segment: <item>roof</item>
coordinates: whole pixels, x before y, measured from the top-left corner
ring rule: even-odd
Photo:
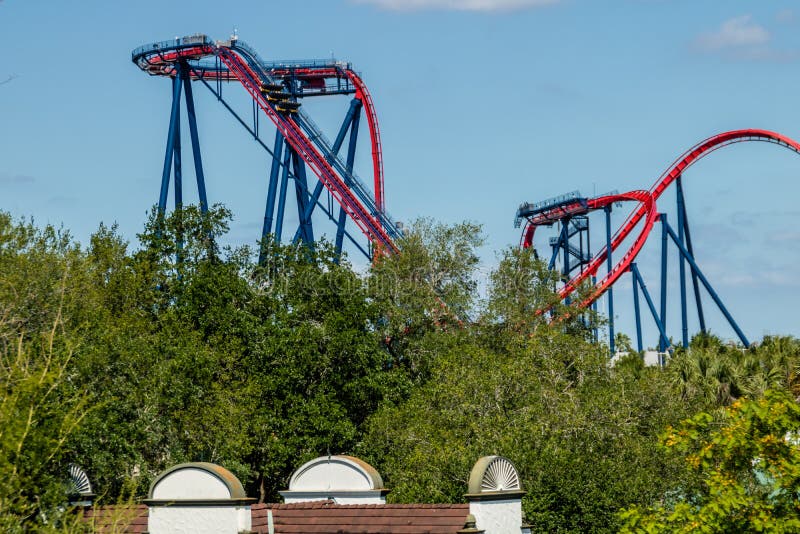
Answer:
[[[275,534],[454,534],[464,526],[469,510],[469,504],[381,504],[338,505],[329,500],[287,504],[252,504],[252,532],[260,534],[268,534],[268,516],[271,511]]]
[[[83,520],[91,525],[92,532],[104,533],[142,534],[148,532],[148,507],[144,505],[107,505],[88,508],[83,511]]]

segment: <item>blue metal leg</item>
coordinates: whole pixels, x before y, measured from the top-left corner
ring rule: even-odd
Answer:
[[[182,226],[181,222],[182,216],[181,212],[182,208],[182,170],[181,147],[181,136],[180,119],[175,124],[175,131],[173,159],[174,189],[175,211],[177,219],[176,252],[177,263],[181,263],[183,258],[183,244]]]
[[[362,105],[361,101],[357,99],[352,99],[351,103],[342,125],[333,144],[332,148],[333,154],[338,154],[339,151],[342,145],[347,132],[353,122],[355,115],[360,113]]]
[[[567,230],[567,226],[562,224],[562,228],[558,240],[554,246],[553,244],[553,252],[550,260],[548,266],[548,270],[553,270],[557,259],[562,247],[564,247],[565,237]]]
[[[282,236],[282,230],[284,219],[285,208],[288,186],[289,170],[291,159],[291,149],[287,142],[285,143],[284,152],[283,171],[281,179],[280,191],[278,198],[278,205],[275,226],[275,237],[277,242],[280,243]]]
[[[263,243],[272,231],[272,226],[275,207],[275,203],[280,175],[281,160],[284,138],[280,131],[276,131],[275,141],[269,181],[266,205],[261,238]]]
[[[729,312],[722,302],[720,298],[697,265],[694,259],[689,253],[687,249],[680,243],[678,237],[669,225],[666,225],[667,231],[673,241],[679,249],[681,253],[688,262],[694,272],[702,283],[729,323],[734,330],[744,346],[749,347],[750,343]]]
[[[277,193],[278,183],[280,179],[280,171],[282,151],[284,142],[284,138],[279,130],[276,133],[268,190],[267,199],[261,237],[261,245],[259,259],[259,264],[263,265],[266,259],[264,246],[272,231],[272,225],[275,208],[275,201]]]
[[[350,122],[350,136],[348,144],[348,152],[346,162],[346,169],[350,174],[353,170],[356,152],[362,104],[360,100],[354,99],[351,103],[352,116]],[[340,207],[337,225],[337,230],[335,244],[335,252],[337,260],[341,255],[347,217],[346,211]],[[345,180],[348,185],[349,177],[345,175]]]
[[[355,112],[361,110],[361,102],[357,99],[353,99],[345,119],[342,124],[332,147],[332,153],[337,155],[340,150],[348,129],[355,131],[351,126],[354,122]],[[318,181],[309,201],[306,206],[306,210],[300,220],[311,220],[311,217],[323,190],[323,183]],[[293,241],[295,241],[299,238],[302,230],[302,226],[297,228]],[[346,169],[352,173],[352,165]],[[355,150],[355,144],[351,145]],[[352,142],[352,134],[351,136],[351,144]]]
[[[306,211],[308,200],[308,186],[305,168],[305,164],[300,158],[298,154],[292,150],[292,163],[295,176],[295,188],[298,211],[300,219],[299,223],[303,242],[308,246],[313,249],[313,230],[311,224],[311,220],[303,217]]]
[[[638,289],[638,281],[635,275],[631,274],[631,278],[633,283],[633,295],[635,319],[636,330],[637,346],[638,352],[642,353],[643,351],[642,331],[641,322],[640,305]]]
[[[599,342],[599,330],[597,326],[597,322],[595,318],[593,332],[593,338],[595,342]],[[592,304],[592,310],[596,319],[598,312],[598,304],[596,299]],[[592,285],[596,287],[597,280],[596,276],[592,276]]]
[[[613,290],[610,286],[606,293],[608,300],[608,320],[609,342],[611,355],[615,355],[615,343],[613,295]],[[604,208],[606,219],[606,235],[607,241],[606,245],[607,267],[608,272],[610,273],[613,267],[612,257],[611,220],[611,214],[612,208],[610,204]]]
[[[569,239],[569,232],[570,218],[562,219],[563,229],[563,272],[564,280],[566,281],[570,279],[570,262]],[[572,301],[568,296],[565,300],[565,304],[569,305]]]
[[[662,325],[666,331],[667,295],[667,268],[668,250],[667,246],[668,242],[666,229],[667,217],[665,213],[660,213],[659,218],[662,224],[662,244],[661,267],[661,286],[660,319]],[[663,339],[659,346],[660,352],[664,352],[667,347],[667,342]]]
[[[637,280],[640,288],[644,296],[660,334],[659,346],[669,347],[669,341],[664,327],[660,320],[658,313],[651,297],[641,276],[637,266],[634,262],[630,268],[632,273]]]
[[[681,330],[682,344],[684,348],[688,348],[688,319],[687,306],[686,283],[686,263],[683,255],[679,255],[679,283],[681,314]],[[680,242],[685,245],[685,239],[684,234],[685,224],[684,211],[685,209],[682,188],[682,178],[680,175],[676,181],[677,212],[678,220],[678,229]]]
[[[174,168],[173,168],[175,188],[174,192],[175,204],[175,209],[178,210],[182,208],[182,171],[181,148],[181,134],[180,121],[177,121],[175,125],[175,133],[173,157]]]
[[[165,158],[164,162],[159,200],[159,213],[163,215],[166,211],[167,198],[168,194],[170,173],[174,151],[174,146],[176,126],[180,119],[179,115],[181,92],[181,80],[177,77],[173,79],[173,96]]]
[[[695,272],[691,271],[693,287],[698,316],[701,333],[707,333],[706,327],[698,279]],[[677,185],[678,191],[682,200],[682,210],[685,234],[685,240],[686,248],[691,256],[694,257],[691,235],[688,222],[688,218],[685,205],[685,198],[683,192],[682,184],[680,180],[678,180]]]
[[[201,213],[207,213],[208,207],[208,203],[201,155],[193,94],[191,86],[190,74],[188,65],[181,64],[182,68],[181,74],[184,81],[184,89],[191,142],[192,146],[196,179]]]

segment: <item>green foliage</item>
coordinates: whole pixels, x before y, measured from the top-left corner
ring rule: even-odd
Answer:
[[[477,249],[483,242],[479,226],[469,223],[447,226],[423,220],[411,225],[401,243],[402,254],[377,258],[366,272],[358,272],[323,242],[312,249],[267,242],[261,244],[265,264],[258,265],[250,248],[220,248],[216,242],[228,229],[230,213],[219,205],[205,214],[191,206],[165,218],[154,212],[134,248],[112,227],[102,225],[83,249],[63,230],[0,218],[0,530],[92,529],[63,508],[63,464],[73,461],[85,468],[105,503],[143,496],[151,480],[165,468],[184,461],[209,461],[228,467],[242,480],[249,494],[264,500],[278,499],[294,467],[326,452],[359,454],[380,468],[395,501],[461,502],[473,461],[494,452],[511,458],[521,470],[527,491],[523,507],[535,531],[606,532],[620,526],[620,508],[646,510],[658,504],[673,511],[684,496],[703,495],[700,474],[685,469],[682,457],[664,454],[658,438],[663,429],[699,411],[715,413],[743,398],[759,398],[770,388],[800,393],[800,342],[788,337],[765,338],[760,347],[741,351],[712,336],[696,336],[689,350],[677,352],[665,369],[647,368],[634,352],[610,366],[606,347],[591,340],[602,319],[562,303],[554,292],[558,279],[529,250],[507,249],[488,278],[485,299],[478,298]],[[573,297],[577,302],[591,289],[581,286]]]
[[[472,463],[485,454],[502,454],[520,466],[528,494],[522,504],[535,531],[613,531],[618,509],[632,502],[649,503],[667,489],[679,472],[677,462],[664,458],[656,438],[665,425],[691,413],[689,404],[679,404],[666,374],[657,369],[645,369],[637,356],[613,368],[608,365],[606,348],[590,342],[590,327],[553,295],[554,276],[529,252],[509,249],[492,275],[487,299],[477,321],[455,336],[453,344],[431,344],[437,355],[431,367],[430,379],[415,389],[405,403],[385,406],[371,418],[367,435],[359,452],[377,466],[393,489],[390,498],[398,502],[461,502]],[[561,320],[553,324],[535,311],[550,306]]]
[[[741,397],[760,397],[769,389],[788,389],[796,395],[800,394],[800,341],[790,337],[765,337],[760,346],[748,349],[723,344],[719,338],[706,334],[698,334],[692,341],[690,350],[678,353],[670,363],[669,369],[673,382],[679,389],[684,399],[701,399],[705,402],[721,406],[728,405]]]
[[[797,437],[800,433],[800,405],[783,392],[766,392],[765,397],[755,400],[738,400],[726,409],[720,421],[709,413],[701,413],[666,431],[662,441],[666,448],[683,457],[695,484],[673,488],[678,500],[651,507],[631,507],[620,515],[624,522],[622,532],[797,532],[800,528],[800,449]]]
[[[0,352],[0,530],[7,532],[47,531],[70,524],[69,517],[63,514],[65,466],[63,461],[67,448],[66,444],[86,415],[90,399],[88,392],[75,391],[68,383],[73,350],[57,332],[60,325],[56,323],[50,332],[43,332],[39,341],[27,340],[20,334],[16,346],[8,344]],[[14,333],[7,323],[0,323],[0,331],[10,337]]]
[[[423,382],[428,379],[430,367],[437,356],[438,349],[453,343],[453,338],[475,312],[477,283],[475,276],[479,261],[476,250],[484,241],[480,226],[471,223],[449,226],[422,219],[410,225],[398,245],[403,253],[377,258],[370,271],[367,281],[370,299],[382,314],[376,327],[391,357],[391,365],[406,368],[416,383]]]

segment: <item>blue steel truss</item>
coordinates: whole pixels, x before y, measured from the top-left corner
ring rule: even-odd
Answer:
[[[336,257],[341,255],[345,238],[370,260],[373,254],[371,243],[364,246],[347,228],[347,213],[340,205],[338,214],[329,198],[326,206],[321,198],[325,185],[320,181],[310,187],[304,162],[277,129],[271,149],[264,141],[259,130],[259,114],[254,102],[252,120],[246,120],[223,98],[222,79],[218,74],[226,69],[218,59],[213,60],[191,61],[182,60],[176,63],[177,74],[172,78],[172,103],[158,206],[159,214],[166,213],[171,176],[174,184],[175,208],[179,209],[183,202],[183,175],[181,155],[181,99],[183,93],[188,119],[201,212],[207,213],[208,205],[192,87],[192,80],[198,81],[211,92],[222,105],[271,157],[266,204],[261,236],[262,245],[268,238],[280,243],[284,238],[284,225],[287,200],[292,196],[296,204],[299,223],[291,238],[291,242],[300,242],[313,249],[315,237],[312,215],[318,209],[337,225],[334,244]],[[400,237],[400,232],[388,214],[376,206],[374,199],[353,171],[363,104],[359,98],[353,98],[335,139],[331,143],[309,116],[300,110],[295,116],[296,122],[321,151],[329,163],[341,173],[346,183],[359,199],[382,224],[392,238]],[[240,41],[234,44],[266,80],[277,83],[269,74],[271,70],[314,66],[351,67],[336,61],[314,60],[265,62],[249,47]],[[349,80],[342,80],[338,86],[325,88],[322,92],[306,91],[292,94],[292,101],[308,96],[353,94],[357,91]],[[177,46],[174,41],[149,45],[153,49],[195,45],[184,37]],[[266,261],[265,250],[262,246],[258,261]],[[347,141],[345,159],[339,155]]]

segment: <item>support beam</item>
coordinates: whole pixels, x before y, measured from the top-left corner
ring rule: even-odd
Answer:
[[[668,224],[664,223],[669,235],[691,267],[693,271],[696,275],[727,320],[745,347],[749,347],[750,343],[729,312],[722,302],[720,298],[698,266],[693,258],[688,251],[679,241],[678,237],[673,230]]]
[[[686,262],[682,254],[678,256],[679,265],[679,283],[681,316],[681,334],[682,344],[684,348],[688,348],[688,319],[687,306],[686,283]],[[682,186],[682,178],[680,175],[676,180],[677,213],[678,221],[678,236],[681,243],[685,245],[685,229],[686,225],[685,216],[685,210]]]
[[[563,229],[564,229],[563,238],[563,267],[562,272],[565,281],[570,280],[570,261],[569,238],[569,232],[570,218],[562,219]],[[571,300],[568,295],[565,299],[565,304],[570,306]]]
[[[275,229],[275,237],[277,242],[281,242],[286,200],[288,189],[289,170],[291,162],[291,147],[284,141],[285,146],[283,164],[283,170],[281,178],[280,190],[278,198],[278,204]]]
[[[612,357],[615,353],[615,343],[613,295],[613,288],[609,287],[606,293],[608,301],[608,320],[609,342],[610,350]],[[606,218],[606,246],[607,268],[609,274],[613,268],[612,255],[611,213],[612,209],[611,204],[604,207]]]
[[[297,203],[297,209],[300,219],[299,224],[301,228],[301,236],[302,240],[307,246],[313,250],[314,241],[312,224],[310,218],[305,218],[309,201],[307,176],[305,170],[305,163],[296,152],[292,148],[291,152],[292,158],[292,167],[295,174],[295,188]]]
[[[568,226],[564,224],[562,219],[562,226],[561,231],[559,235],[558,241],[553,246],[553,252],[550,261],[548,265],[548,269],[552,270],[555,268],[555,264],[562,247],[564,247],[567,231],[568,233]]]
[[[174,151],[174,145],[177,125],[180,119],[181,80],[177,77],[172,79],[173,87],[173,97],[168,134],[162,177],[158,208],[159,214],[163,216],[166,211],[167,198],[168,194],[170,174]]]
[[[173,146],[173,172],[175,209],[178,210],[182,208],[182,172],[181,135],[180,120],[178,120],[175,125],[175,134]]]
[[[354,98],[338,133],[335,141],[332,147],[332,154],[326,158],[332,163],[333,156],[339,153],[348,129],[352,129],[354,118],[354,114],[356,110],[360,111],[360,101]],[[304,212],[300,218],[301,221],[310,221],[314,210],[318,202],[324,187],[322,182],[318,181]],[[293,242],[299,239],[302,231],[302,226],[299,226],[293,238]],[[347,170],[352,172],[352,165]]]
[[[183,203],[182,198],[182,169],[181,146],[181,136],[180,119],[175,123],[175,135],[173,147],[173,167],[175,214],[177,219],[176,252],[176,261],[180,264],[183,259],[183,248],[184,242],[182,228],[182,218],[181,211]]]
[[[351,109],[353,113],[350,126],[350,137],[348,143],[348,151],[346,161],[346,168],[348,173],[352,173],[354,165],[356,152],[362,104],[361,100],[357,99],[353,99],[351,103]],[[346,211],[340,207],[337,224],[337,230],[335,242],[335,252],[337,260],[341,255],[347,217]],[[349,186],[349,177],[345,175],[345,183]]]
[[[631,272],[637,281],[659,331],[660,337],[659,346],[669,347],[669,341],[664,326],[661,322],[658,313],[648,290],[640,273],[636,264],[632,263],[630,267]]]
[[[182,62],[181,67],[181,75],[184,81],[184,89],[189,127],[193,154],[196,180],[201,213],[205,214],[208,210],[208,203],[199,140],[194,100],[190,77],[190,68]]]
[[[265,240],[267,240],[272,232],[272,227],[275,208],[275,203],[280,175],[281,159],[284,142],[284,137],[280,131],[276,131],[272,162],[268,187],[266,205],[261,237],[262,245],[259,260],[259,264],[263,264],[265,260],[264,253]]]
[[[662,224],[662,234],[661,269],[660,320],[663,327],[666,331],[667,320],[667,284],[668,273],[667,269],[668,261],[668,241],[666,229],[667,221],[667,215],[664,213],[660,213],[659,218]],[[669,344],[663,338],[659,345],[659,351],[664,352]]]
[[[633,296],[635,319],[637,346],[637,351],[641,353],[643,352],[642,330],[641,321],[640,305],[638,289],[638,280],[632,273],[631,277],[633,285]]]
[[[698,279],[696,273],[691,271],[692,276],[693,288],[696,304],[700,329],[702,333],[707,333]],[[682,211],[684,224],[686,248],[690,255],[694,258],[694,254],[685,203],[685,198],[683,192],[682,184],[679,179],[677,182],[677,188],[682,200]]]

